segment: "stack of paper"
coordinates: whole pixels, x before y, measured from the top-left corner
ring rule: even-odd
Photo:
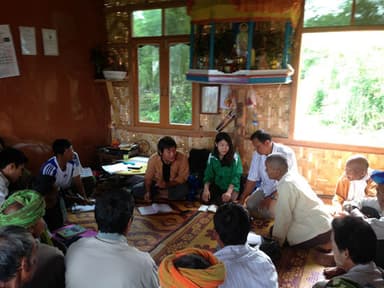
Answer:
[[[102,169],[111,174],[121,171],[127,170],[127,166],[123,163],[119,163],[115,164],[109,165],[104,165],[103,164]]]
[[[150,206],[148,206],[138,207],[138,211],[139,211],[141,215],[151,215],[161,213],[168,213],[173,212],[173,209],[167,204],[160,204],[154,203]]]
[[[198,210],[198,211],[205,212],[209,212],[216,213],[217,207],[218,209],[217,205],[213,204],[209,205],[201,205]]]

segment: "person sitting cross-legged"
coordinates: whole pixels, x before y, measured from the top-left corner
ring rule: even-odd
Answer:
[[[204,175],[204,189],[201,196],[202,201],[206,203],[212,203],[220,205],[222,203],[233,201],[237,200],[240,190],[240,181],[242,173],[242,165],[240,157],[238,153],[235,153],[231,138],[226,132],[221,132],[216,135],[213,152],[209,155]]]
[[[344,269],[346,273],[335,277],[328,281],[320,281],[313,286],[314,288],[331,287],[384,287],[384,281],[382,271],[379,270],[373,261],[376,253],[376,244],[377,238],[371,226],[365,221],[358,217],[346,216],[333,219],[332,224],[332,249],[336,265]],[[342,281],[348,283],[341,286]]]
[[[225,274],[225,268],[222,262],[219,261],[210,251],[196,248],[186,248],[186,249],[178,251],[165,257],[160,264],[159,269],[160,288],[186,288],[199,287],[210,288],[223,287],[219,286],[224,282]]]
[[[248,213],[241,205],[232,202],[221,205],[216,212],[214,216],[214,226],[216,239],[221,249],[216,252],[215,256],[224,263],[227,273],[225,281],[220,287],[224,288],[249,287],[259,288],[268,287],[278,287],[278,276],[274,265],[269,257],[257,247],[253,248],[247,244],[247,238],[251,225]]]
[[[86,287],[99,288],[113,287],[136,288],[159,288],[156,264],[148,253],[140,251],[128,243],[127,236],[133,221],[134,202],[133,197],[129,191],[121,188],[116,188],[112,187],[110,190],[101,192],[96,198],[95,211],[95,217],[99,232],[95,237],[85,238],[80,239],[71,245],[67,251],[65,260],[66,266],[66,288],[82,288]]]
[[[133,195],[137,198],[144,198],[144,200],[148,202],[152,201],[153,197],[159,197],[166,198],[169,200],[184,200],[189,192],[189,187],[187,182],[189,174],[189,165],[187,157],[183,153],[176,151],[177,145],[174,139],[168,136],[160,138],[157,145],[158,151],[149,158],[146,172],[144,178],[144,183],[137,183],[132,188]]]
[[[239,199],[242,204],[246,204],[246,207],[252,217],[259,218],[265,218],[270,219],[274,218],[274,207],[276,203],[277,195],[276,184],[277,186],[277,181],[268,177],[265,167],[265,160],[268,155],[278,152],[283,154],[287,159],[289,170],[297,172],[297,163],[294,151],[288,146],[273,141],[271,135],[262,130],[258,130],[252,134],[250,138],[255,149],[252,158],[246,183],[245,184],[244,190]]]
[[[346,205],[350,205],[354,206],[363,199],[376,196],[376,185],[370,176],[369,164],[367,158],[361,155],[353,155],[346,161],[344,174],[339,178],[336,185],[335,194],[332,200],[332,204],[335,213],[340,213]]]

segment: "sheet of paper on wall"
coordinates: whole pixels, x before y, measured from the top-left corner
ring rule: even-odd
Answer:
[[[21,53],[24,55],[37,55],[36,46],[35,28],[31,27],[19,26],[20,39],[21,47]]]
[[[19,76],[20,74],[18,65],[14,46],[12,36],[9,25],[0,25],[0,78]]]
[[[42,31],[43,45],[44,51],[44,55],[49,56],[57,56],[59,55],[58,46],[57,34],[55,29],[44,29],[43,27]]]

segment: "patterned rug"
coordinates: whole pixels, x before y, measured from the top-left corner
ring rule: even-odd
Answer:
[[[167,255],[181,249],[188,247],[194,247],[207,249],[213,252],[217,249],[217,243],[214,237],[213,228],[213,214],[208,212],[198,212],[197,208],[201,205],[197,202],[171,202],[170,205],[175,211],[175,213],[153,215],[151,216],[141,216],[135,209],[135,217],[128,238],[129,243],[139,249],[150,253],[157,264]],[[323,279],[322,273],[323,267],[314,263],[314,252],[310,250],[294,249],[289,247],[285,247],[282,252],[282,256],[276,265],[279,276],[279,287],[286,288],[305,288],[310,287],[318,281]],[[93,212],[84,213],[70,214],[68,219],[73,223],[77,223],[82,225],[87,228],[96,229]],[[272,222],[265,220],[254,220],[252,223],[252,230],[258,234],[265,236],[268,235]]]
[[[128,242],[142,251],[149,252],[159,245],[163,241],[167,239],[172,234],[176,232],[190,221],[197,213],[196,211],[200,204],[192,202],[173,202],[168,203],[176,213],[169,213],[146,216],[141,216],[137,210],[134,211],[134,220],[132,223],[131,229],[128,236]],[[71,223],[76,223],[81,225],[84,227],[97,231],[97,225],[94,218],[94,212],[83,212],[81,213],[68,213],[68,221]]]

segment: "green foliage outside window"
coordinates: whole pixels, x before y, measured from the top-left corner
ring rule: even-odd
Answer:
[[[336,0],[333,4],[327,1],[306,1],[305,27],[321,27],[315,32],[304,30],[302,36],[300,63],[300,74],[296,112],[295,138],[306,140],[368,146],[384,147],[384,140],[382,136],[384,132],[384,74],[382,73],[384,65],[384,2],[376,0],[356,0],[356,13],[351,19],[351,0]],[[375,30],[363,29],[350,30],[329,29],[324,26],[335,26],[340,25],[358,27],[358,25],[375,25]],[[306,11],[311,7],[316,10]],[[313,4],[322,5],[316,8]]]
[[[187,81],[185,76],[189,68],[189,45],[178,43],[166,43],[169,61],[169,88],[162,91],[169,90],[169,124],[191,125],[192,121],[192,87],[191,83]],[[160,76],[159,74],[161,70],[160,65],[164,65],[164,61],[160,59],[160,49],[158,44],[154,45],[143,45],[138,48],[139,98],[139,118],[140,122],[160,123]],[[135,11],[133,14],[133,37],[143,37],[162,36],[162,39],[167,40],[167,36],[182,35],[189,35],[190,31],[190,21],[186,13],[186,7],[164,8],[165,24],[164,30],[162,27],[162,9]],[[161,35],[163,30],[166,35]],[[153,42],[158,43],[158,39]]]

